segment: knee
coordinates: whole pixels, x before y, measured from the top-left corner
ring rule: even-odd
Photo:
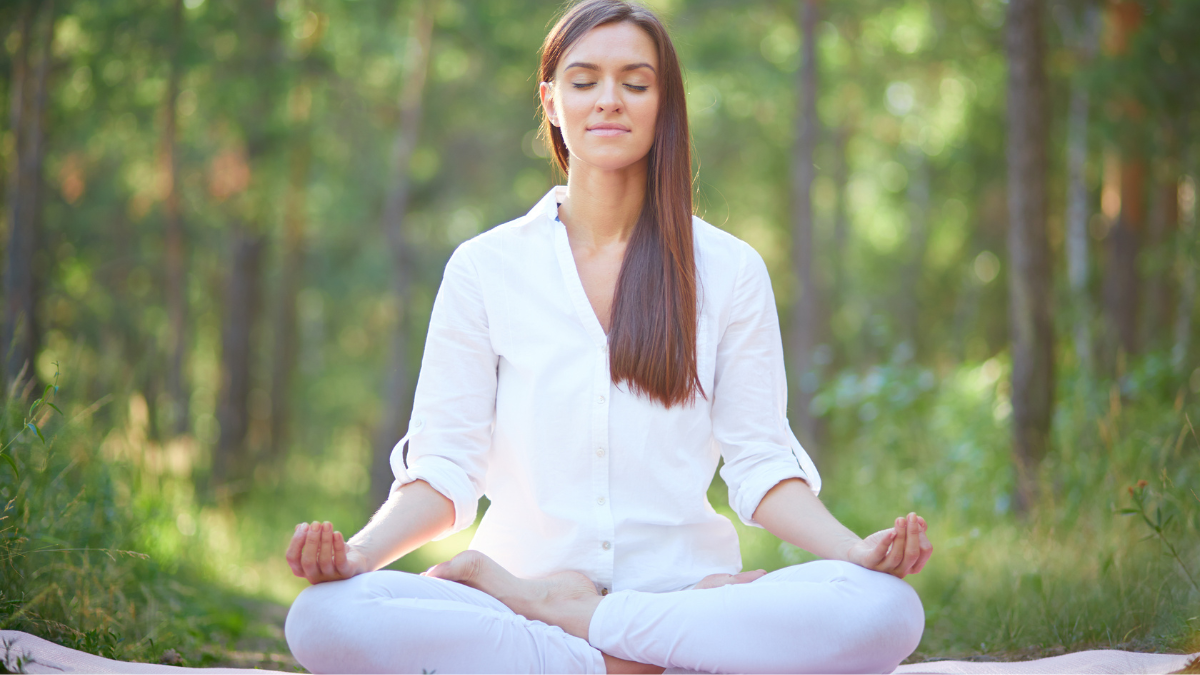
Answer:
[[[340,610],[346,600],[338,586],[347,583],[343,582],[327,582],[311,586],[300,593],[289,609],[285,622],[285,637],[289,648],[293,655],[304,668],[313,673],[335,672],[336,668],[336,644],[340,639],[338,633],[343,621],[339,620]]]
[[[873,630],[864,631],[860,654],[871,654],[871,672],[891,672],[918,647],[923,635],[925,619],[923,606],[917,593],[909,584],[893,576],[880,573],[868,572],[873,577],[868,594],[872,617],[869,623],[873,626]]]

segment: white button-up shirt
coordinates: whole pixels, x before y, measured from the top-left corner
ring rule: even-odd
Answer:
[[[721,456],[731,509],[749,526],[764,494],[781,480],[799,476],[818,492],[821,478],[785,420],[786,382],[778,314],[764,260],[749,245],[698,218],[692,218],[699,299],[697,353],[698,375],[705,394],[692,405],[667,408],[610,380],[608,340],[585,294],[562,222],[557,219],[558,187],[521,218],[496,227],[460,245],[449,260],[432,311],[408,434],[390,455],[397,486],[421,478],[454,503],[455,521],[447,536],[473,524],[481,494],[491,501],[471,544],[516,575],[531,578],[571,569],[585,574],[603,590],[670,591],[688,587],[710,573],[741,571],[737,531],[708,504],[706,494]]]

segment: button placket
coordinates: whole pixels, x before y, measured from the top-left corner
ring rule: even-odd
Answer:
[[[612,402],[611,380],[608,365],[608,350],[606,345],[600,345],[595,361],[592,421],[593,455],[592,463],[594,512],[596,516],[596,530],[598,562],[594,580],[602,589],[610,589],[614,573],[614,538],[615,528],[609,491],[609,407]]]

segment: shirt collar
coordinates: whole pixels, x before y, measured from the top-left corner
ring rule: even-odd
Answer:
[[[566,186],[553,186],[539,201],[530,211],[528,215],[544,217],[548,220],[553,221],[558,218],[558,205],[566,195]]]

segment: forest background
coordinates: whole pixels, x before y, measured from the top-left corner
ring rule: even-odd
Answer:
[[[537,49],[560,5],[532,0],[357,2],[318,0],[13,0],[0,6],[0,101],[3,105],[4,416],[0,470],[0,628],[25,630],[80,649],[129,660],[296,668],[281,638],[285,607],[305,584],[290,574],[282,554],[296,522],[328,519],[348,535],[364,524],[391,484],[387,455],[405,428],[431,304],[449,253],[463,240],[522,214],[555,183],[535,114]],[[927,571],[910,579],[926,603],[927,634],[914,657],[1020,658],[1093,647],[1200,652],[1200,472],[1196,193],[1200,4],[1192,0],[746,1],[648,1],[669,23],[684,67],[697,168],[697,214],[754,245],[770,267],[785,333],[794,426],[822,469],[828,507],[861,535],[912,509],[928,518],[936,552]],[[775,568],[811,557],[739,522],[746,568]],[[393,567],[419,571],[467,546],[470,530],[412,553]],[[719,476],[709,494],[716,510],[731,516]]]

